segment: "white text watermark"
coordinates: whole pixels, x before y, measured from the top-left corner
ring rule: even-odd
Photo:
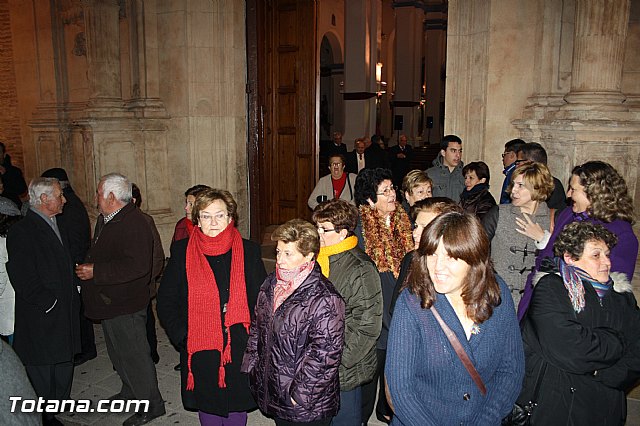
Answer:
[[[99,413],[145,412],[149,412],[149,400],[98,400],[94,407],[93,401],[84,399],[74,400],[47,400],[41,397],[36,400],[30,399],[24,399],[19,396],[10,396],[11,406],[11,413],[17,412],[30,413],[34,412],[41,413],[57,413],[61,412],[84,413],[98,412]]]

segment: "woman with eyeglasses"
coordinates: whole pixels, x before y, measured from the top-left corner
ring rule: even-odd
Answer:
[[[257,244],[242,238],[236,227],[238,219],[236,202],[228,191],[217,189],[203,189],[196,196],[192,212],[192,220],[195,227],[189,238],[177,241],[171,246],[171,256],[161,282],[157,298],[158,315],[172,343],[180,350],[182,403],[186,410],[198,411],[201,425],[247,425],[247,412],[256,408],[246,375],[239,372],[249,336],[249,327],[253,318],[258,292],[266,275],[260,248]]]
[[[609,164],[601,161],[590,161],[573,168],[567,195],[571,201],[572,207],[563,210],[557,217],[555,227],[548,244],[539,254],[536,260],[536,269],[539,269],[543,259],[547,257],[553,256],[553,245],[559,234],[567,224],[574,222],[581,222],[585,221],[602,225],[616,236],[618,241],[615,247],[611,248],[611,272],[622,272],[630,282],[633,277],[638,253],[638,240],[633,231],[632,227],[634,220],[633,202],[624,179],[616,169]],[[522,302],[518,310],[520,319],[524,314],[530,301],[533,288],[530,283],[526,287]]]
[[[321,202],[332,199],[342,199],[353,204],[354,196],[354,187],[356,178],[356,174],[350,173],[345,173],[346,158],[341,154],[334,154],[329,157],[329,165],[330,175],[321,177],[310,195],[308,199],[308,205],[312,210]]]
[[[273,418],[277,426],[328,426],[338,411],[340,400],[339,367],[344,344],[345,303],[333,284],[324,276],[315,260],[320,247],[319,235],[315,225],[300,219],[293,219],[278,227],[271,235],[272,241],[277,241],[276,256],[276,270],[266,278],[260,290],[256,307],[255,319],[251,326],[251,334],[242,365],[242,371],[248,374],[252,392],[262,412]]]
[[[345,301],[346,306],[345,325],[345,343],[339,370],[340,376],[340,410],[332,421],[332,426],[348,426],[361,424],[361,397],[362,385],[373,380],[376,370],[376,343],[382,327],[382,294],[378,272],[372,261],[358,246],[357,237],[353,234],[358,218],[358,211],[355,206],[343,200],[330,200],[320,204],[315,208],[312,218],[317,227],[320,238],[320,249],[317,259],[323,274],[331,281]]]
[[[413,249],[412,232],[408,215],[396,200],[396,189],[392,183],[392,173],[387,169],[377,168],[362,170],[358,175],[355,185],[355,199],[360,215],[359,222],[354,232],[358,239],[358,244],[372,259],[379,272],[383,298],[383,327],[377,344],[378,370],[375,380],[363,387],[362,396],[363,409],[362,422],[366,423],[372,414],[376,395],[377,379],[380,376],[380,395],[376,409],[376,416],[380,421],[389,422],[393,413],[386,401],[382,374],[386,352],[387,339],[390,321],[389,309],[396,281],[399,275],[401,262],[405,254]]]
[[[508,284],[515,306],[517,306],[524,290],[527,277],[533,268],[537,251],[545,247],[552,230],[552,214],[545,201],[553,191],[554,185],[552,175],[545,164],[534,162],[524,162],[517,166],[512,175],[512,181],[509,187],[512,203],[495,206],[481,219],[491,243],[491,255],[496,272]]]

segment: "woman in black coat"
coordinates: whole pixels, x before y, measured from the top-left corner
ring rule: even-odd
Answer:
[[[554,243],[555,259],[548,258],[544,261],[535,286],[532,301],[522,324],[526,361],[526,374],[522,392],[518,400],[518,404],[526,404],[530,401],[536,402],[531,419],[533,425],[581,425],[586,424],[623,425],[626,418],[626,402],[625,393],[640,377],[640,314],[631,287],[624,274],[611,273],[610,250],[617,242],[616,236],[601,226],[586,222],[575,222],[566,226]],[[539,390],[536,395],[535,388],[539,381]]]
[[[158,315],[171,341],[180,350],[182,402],[186,410],[198,410],[201,424],[219,424],[220,418],[231,424],[246,424],[247,412],[257,407],[250,393],[247,376],[239,372],[248,339],[248,332],[260,286],[266,276],[259,245],[243,239],[235,227],[237,220],[237,206],[230,193],[223,190],[207,189],[197,195],[192,214],[195,227],[188,239],[177,241],[172,245],[171,256],[162,279],[157,298]]]

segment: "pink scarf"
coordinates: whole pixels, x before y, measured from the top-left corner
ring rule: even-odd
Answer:
[[[304,281],[309,275],[313,269],[316,261],[309,261],[293,269],[286,269],[280,268],[276,263],[276,273],[277,283],[274,290],[274,304],[273,311],[275,311]]]

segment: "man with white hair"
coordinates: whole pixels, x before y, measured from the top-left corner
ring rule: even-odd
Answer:
[[[7,249],[9,257],[7,272],[16,294],[15,307],[14,348],[23,363],[37,396],[49,400],[69,399],[72,385],[74,355],[80,352],[80,336],[79,317],[80,301],[77,288],[74,284],[73,260],[69,250],[69,241],[66,233],[58,228],[55,215],[60,214],[66,201],[58,180],[54,178],[37,178],[32,181],[28,188],[31,204],[25,218],[13,225],[7,235]],[[43,414],[43,425],[61,425],[52,412],[47,412]]]
[[[165,413],[165,406],[158,388],[156,369],[150,354],[150,350],[146,335],[147,306],[150,300],[149,283],[152,275],[153,235],[141,211],[132,202],[132,185],[124,175],[114,173],[103,176],[99,181],[96,197],[97,207],[99,211],[93,238],[85,263],[76,267],[76,274],[83,281],[82,292],[86,317],[101,321],[109,356],[122,381],[121,391],[110,399],[124,400],[133,399],[150,401],[148,411],[134,414],[124,422],[123,426],[136,426],[145,424]]]

